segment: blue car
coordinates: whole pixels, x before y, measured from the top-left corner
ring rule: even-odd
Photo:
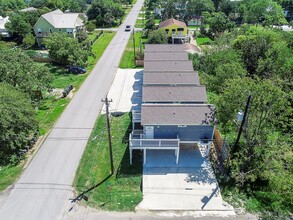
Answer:
[[[81,73],[86,73],[86,69],[82,67],[74,66],[69,66],[68,68],[69,72],[78,74]]]

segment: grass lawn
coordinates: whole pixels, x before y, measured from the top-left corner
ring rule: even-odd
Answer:
[[[190,25],[189,24],[188,29],[197,29],[201,27],[198,25]]]
[[[141,185],[142,177],[142,156],[140,151],[134,151],[133,159],[133,165],[129,164],[128,138],[131,131],[131,122],[130,113],[126,113],[119,117],[111,117],[111,130],[114,166],[115,170],[114,175],[109,177],[110,171],[109,151],[106,124],[106,116],[102,115],[97,119],[96,124],[79,165],[76,175],[74,183],[75,188],[79,194],[93,187],[94,188],[85,194],[88,198],[87,204],[93,207],[106,210],[127,211],[133,211],[135,207],[142,199]]]
[[[22,172],[23,168],[24,162],[22,162],[16,165],[0,165],[0,192],[6,189],[9,185],[13,184],[15,180],[19,177]]]
[[[144,19],[137,19],[136,21],[135,28],[144,28],[144,21],[145,23]]]
[[[124,52],[119,65],[119,68],[136,68],[134,57],[133,40],[132,35],[129,39],[127,46]],[[142,32],[135,32],[135,42],[136,52],[140,51],[139,50],[139,48],[140,44],[142,49],[143,49],[143,44],[148,40],[146,39],[141,38],[142,36]]]
[[[51,95],[49,95],[42,100],[38,109],[37,114],[39,121],[40,131],[40,135],[44,135],[53,126],[56,121],[60,116],[67,105],[71,100],[67,98],[63,99],[57,98]],[[52,84],[53,88],[58,88],[63,89],[72,83],[77,90],[86,78],[88,74],[80,75],[69,74],[64,68],[50,64],[38,63],[38,65],[47,65],[50,71],[53,75],[53,82]],[[16,165],[4,165],[0,163],[0,192],[5,189],[15,181],[19,177],[23,170],[23,166],[25,162],[25,159]],[[92,48],[93,51],[96,56],[94,57],[89,57],[89,65],[87,68],[88,72],[90,72],[94,66],[94,65],[99,59],[115,34],[115,33],[104,33],[95,43]]]
[[[213,41],[211,39],[207,37],[202,37],[204,38],[196,38],[197,45],[199,46],[207,44],[209,44]]]
[[[158,24],[162,21],[159,19],[155,19],[155,24],[159,25]]]

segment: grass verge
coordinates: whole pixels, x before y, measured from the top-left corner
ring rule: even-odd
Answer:
[[[56,121],[60,116],[70,101],[69,98],[62,99],[49,95],[42,100],[38,109],[37,114],[39,120],[40,130],[40,135],[44,135],[53,126]],[[60,67],[49,64],[39,63],[39,65],[47,65],[49,69],[53,76],[53,80],[52,87],[57,88],[63,89],[71,83],[77,90],[81,86],[83,82],[86,78],[88,74],[80,75],[69,74],[65,69]],[[0,192],[7,188],[10,185],[20,176],[23,170],[24,160],[18,164],[12,165],[0,165]],[[90,72],[93,68],[95,64],[100,58],[108,45],[116,33],[107,33],[105,32],[94,44],[92,48],[95,57],[89,57],[87,71]]]
[[[130,113],[126,113],[119,117],[111,117],[111,131],[113,151],[113,156],[115,173],[109,178],[110,168],[109,153],[107,132],[106,125],[106,116],[102,115],[97,119],[95,127],[92,133],[78,168],[74,183],[75,188],[79,194],[81,193],[93,187],[95,187],[85,195],[89,198],[87,204],[93,207],[100,209],[122,211],[133,211],[135,207],[142,199],[141,187],[142,175],[142,155],[138,152],[134,152],[133,159],[133,165],[129,165],[128,137],[131,130],[131,124]]]
[[[134,57],[134,49],[133,38],[133,34],[129,39],[127,46],[124,52],[119,65],[119,68],[136,68]],[[142,32],[135,32],[135,48],[136,54],[140,49],[142,50],[143,48],[143,44],[148,40],[143,38],[142,37]]]
[[[22,162],[16,165],[12,165],[0,166],[0,192],[6,189],[9,185],[13,184],[16,178],[18,178],[20,175],[23,169],[24,163]]]

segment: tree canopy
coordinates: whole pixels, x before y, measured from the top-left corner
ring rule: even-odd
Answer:
[[[116,1],[110,0],[95,0],[92,4],[87,13],[89,20],[95,20],[97,26],[106,26],[104,25],[111,26],[114,22],[115,20],[120,19],[124,16],[124,11],[121,4],[114,2]]]
[[[47,38],[46,38],[44,42],[46,47],[49,51],[49,55],[54,61],[63,65],[84,66],[82,67],[86,66],[87,59],[90,52],[86,46],[80,43],[78,43],[77,39],[70,37],[65,33],[53,33]]]
[[[244,17],[246,22],[250,23],[268,25],[278,24],[282,24],[287,23],[284,17],[284,13],[281,5],[280,5],[276,2],[272,0],[243,0],[241,7],[242,12],[243,10]]]
[[[87,7],[86,4],[87,4],[86,0],[32,0],[29,2],[30,6],[38,8],[45,7],[47,7],[51,9],[59,9],[63,11],[68,10],[74,12],[83,12],[86,8]]]
[[[52,81],[51,75],[46,67],[38,65],[32,61],[30,57],[25,54],[20,50],[15,50],[0,48],[0,82],[4,82],[13,86],[18,89],[18,90],[28,94],[29,96],[33,97],[34,93],[36,90],[40,91],[46,89],[50,87],[51,79]]]
[[[150,32],[149,35],[147,43],[150,44],[166,44],[168,41],[168,37],[165,31],[161,29],[159,30],[155,30]]]
[[[25,148],[28,144],[28,138],[36,131],[37,127],[37,120],[35,110],[33,109],[29,99],[25,94],[14,87],[8,84],[4,83],[0,83],[0,143],[0,153],[1,163],[8,163],[20,150]]]
[[[205,50],[202,56],[190,55],[194,65],[199,72],[201,83],[206,85],[209,92],[209,98],[217,107],[218,128],[231,146],[230,155],[226,165],[230,172],[223,175],[229,175],[230,184],[252,197],[268,211],[278,217],[292,209],[293,201],[291,190],[293,186],[292,166],[288,165],[293,162],[292,146],[293,108],[292,110],[293,84],[292,76],[293,68],[293,54],[290,41],[293,40],[285,32],[264,27],[244,25],[218,37],[212,47]],[[249,95],[252,96],[239,144],[234,147],[240,124],[235,119],[239,110],[244,110]]]
[[[10,14],[13,11],[21,9],[27,6],[25,0],[1,0],[0,3],[0,15],[2,16],[6,16]]]

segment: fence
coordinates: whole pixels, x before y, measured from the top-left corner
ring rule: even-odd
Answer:
[[[103,30],[99,32],[91,42],[91,44],[94,44],[97,39],[104,33]]]
[[[227,140],[222,138],[220,133],[218,129],[216,128],[215,128],[213,144],[212,151],[212,159],[214,163],[213,163],[215,167],[216,171],[225,176],[227,172],[225,164],[228,158],[229,154],[230,147],[227,141]]]

